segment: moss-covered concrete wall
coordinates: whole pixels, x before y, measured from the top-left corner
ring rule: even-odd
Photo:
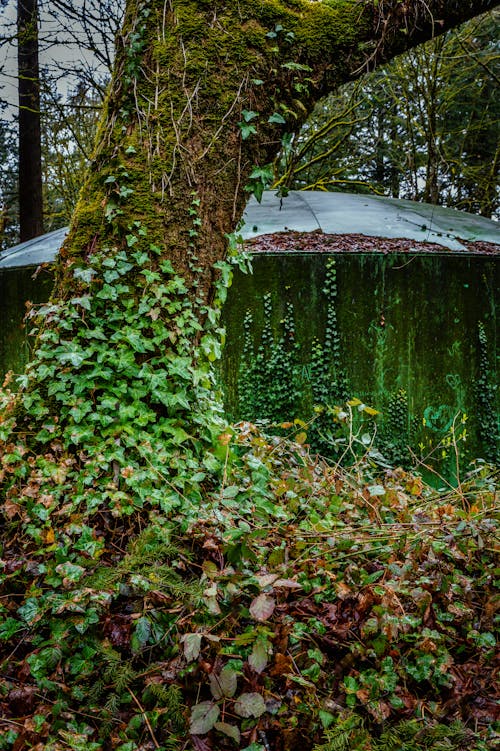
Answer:
[[[29,342],[28,333],[30,326],[23,323],[27,310],[26,302],[37,304],[48,301],[54,282],[53,272],[44,271],[34,279],[35,267],[25,267],[0,271],[0,383],[7,371],[11,370],[16,374],[21,374],[24,370],[29,354]]]
[[[410,461],[407,444],[416,455],[441,466],[455,463],[454,437],[463,463],[472,457],[498,461],[499,394],[498,389],[498,310],[500,302],[500,263],[492,257],[444,255],[311,255],[259,255],[253,259],[254,276],[236,274],[225,311],[227,342],[223,365],[227,409],[233,418],[291,420],[297,417],[306,420],[314,416],[314,403],[336,403],[355,398],[380,412],[375,418],[354,404],[355,416],[364,418],[361,436],[376,434],[375,445],[392,461]],[[342,427],[331,413],[328,421],[324,414],[319,417],[318,436],[312,427],[310,438],[328,452],[328,443],[342,435]],[[342,439],[334,451],[342,451]]]

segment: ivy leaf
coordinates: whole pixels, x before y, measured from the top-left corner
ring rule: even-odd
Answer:
[[[82,364],[88,354],[86,350],[81,350],[74,348],[76,349],[71,349],[58,355],[58,358],[61,364],[71,364],[75,368],[79,368]]]
[[[140,646],[143,647],[148,643],[151,633],[151,623],[148,618],[142,617],[137,620],[135,628],[135,636],[137,639]]]
[[[24,605],[19,608],[17,612],[20,616],[25,622],[30,624],[35,622],[39,620],[41,616],[39,612],[38,600],[35,598],[30,598],[26,600]]]
[[[91,299],[89,295],[79,297],[75,297],[70,300],[70,303],[76,306],[80,306],[89,311],[91,307]]]
[[[268,118],[268,122],[270,123],[277,124],[286,124],[286,121],[284,117],[279,113],[275,112]]]
[[[271,165],[266,165],[262,167],[258,166],[253,169],[249,177],[249,181],[247,185],[245,185],[245,191],[253,193],[257,201],[260,203],[264,190],[272,184],[274,177],[273,169]]]
[[[243,141],[247,139],[252,135],[256,134],[257,130],[254,125],[245,123],[240,121],[239,125]]]
[[[179,426],[172,425],[168,425],[164,428],[172,437],[172,443],[179,445],[191,437],[184,429]]]
[[[218,719],[220,712],[219,706],[210,701],[205,701],[193,706],[190,719],[190,733],[193,735],[203,735],[209,732],[214,726]]]
[[[233,697],[236,692],[237,684],[237,673],[229,667],[225,666],[218,675],[211,673],[209,678],[211,693],[215,699],[219,699],[223,697]]]
[[[171,274],[175,273],[175,271],[171,262],[169,259],[163,259],[159,264],[159,266],[162,272],[166,274]],[[151,250],[152,250],[157,246],[151,246]],[[161,249],[157,249],[160,251],[161,253]]]
[[[73,275],[75,279],[79,279],[84,282],[89,283],[91,282],[95,272],[92,268],[78,268],[74,270]]]
[[[104,271],[103,277],[105,281],[109,284],[110,284],[114,281],[120,277],[118,276],[120,276],[116,270],[109,270],[105,272]]]
[[[240,716],[246,718],[253,717],[257,718],[264,714],[266,710],[264,699],[259,693],[244,693],[236,700],[234,707],[235,712]]]
[[[223,498],[228,499],[234,499],[240,492],[240,487],[236,485],[230,485],[232,486],[228,486],[223,489]]]
[[[238,727],[225,722],[215,722],[214,728],[218,731],[224,734],[235,741],[238,745],[240,743],[241,735],[240,731]]]
[[[318,714],[322,725],[324,729],[328,729],[335,719],[335,716],[329,712],[325,710],[319,710]]]
[[[373,497],[382,496],[386,494],[386,489],[381,485],[372,485],[367,488],[368,491],[371,497]]]
[[[252,602],[250,606],[250,613],[255,620],[262,622],[268,620],[274,611],[275,607],[275,599],[265,594],[259,594]]]
[[[191,662],[197,659],[200,653],[202,636],[200,633],[189,633],[185,634],[181,637],[181,641],[184,646],[184,655],[187,662]]]
[[[254,644],[252,652],[248,659],[249,664],[256,673],[261,674],[265,668],[268,662],[268,646],[266,642],[259,640]]]
[[[257,133],[257,129],[254,125],[250,125],[251,121],[258,117],[258,113],[251,110],[242,110],[241,115],[243,119],[238,123],[241,131],[241,136],[244,141],[255,133]]]
[[[142,354],[146,352],[146,350],[152,350],[152,345],[140,334],[142,333],[137,332],[130,328],[125,332],[123,339],[130,344],[134,351]]]
[[[248,110],[242,110],[242,116],[244,121],[248,123],[249,122],[257,117],[258,117],[258,113],[254,111]]]
[[[253,169],[249,176],[249,180],[259,180],[266,185],[273,181],[273,170],[271,165],[265,165],[261,167],[258,166]]]
[[[56,572],[65,578],[69,582],[75,582],[79,581],[85,572],[85,569],[68,561],[65,562],[56,566]]]
[[[23,629],[23,625],[18,620],[8,617],[4,622],[0,624],[0,639],[8,640],[15,634],[19,631]]]

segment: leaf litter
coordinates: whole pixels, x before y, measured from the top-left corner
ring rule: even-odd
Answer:
[[[96,513],[91,537],[102,542],[97,558],[83,549],[71,564],[55,562],[63,556],[61,543],[48,536],[41,547],[16,540],[2,554],[0,748],[61,750],[224,749],[323,749],[332,732],[347,734],[351,750],[375,748],[386,729],[418,720],[421,728],[461,727],[469,749],[489,749],[498,739],[494,729],[498,717],[498,665],[495,630],[499,602],[496,591],[498,498],[494,472],[479,468],[455,490],[436,491],[403,469],[379,469],[367,456],[351,468],[333,467],[308,453],[307,446],[263,434],[252,424],[242,423],[222,438],[226,470],[222,487],[205,486],[205,498],[165,513],[145,508],[124,519]],[[41,577],[53,565],[51,579]]]

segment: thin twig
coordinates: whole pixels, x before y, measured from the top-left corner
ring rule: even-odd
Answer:
[[[128,688],[129,693],[141,712],[143,716],[156,749],[160,749],[160,745],[157,740],[150,722],[148,718],[145,710],[132,690]]]

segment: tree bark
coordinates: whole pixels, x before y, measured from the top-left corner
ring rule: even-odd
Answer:
[[[18,0],[17,9],[18,71],[19,129],[19,209],[20,237],[21,243],[43,233],[43,206],[41,150],[40,97],[40,85],[38,51],[38,13],[37,0]]]

